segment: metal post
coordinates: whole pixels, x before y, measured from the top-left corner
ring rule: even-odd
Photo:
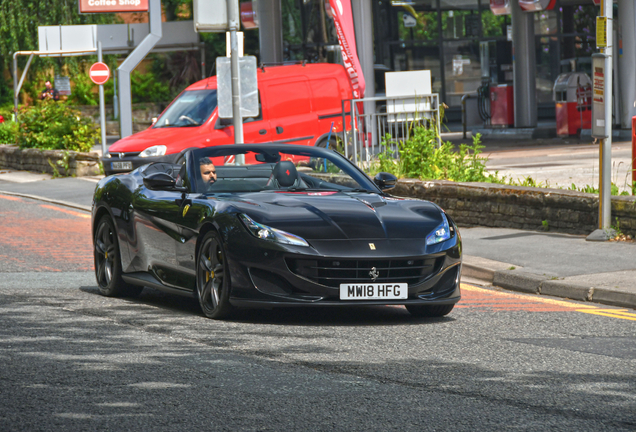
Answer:
[[[132,135],[133,131],[131,86],[130,79],[130,74],[152,49],[162,37],[162,29],[161,16],[162,12],[160,0],[149,0],[149,24],[150,32],[132,52],[128,56],[124,62],[118,67],[119,79],[120,115],[120,134],[121,138]]]
[[[618,54],[619,60],[618,69],[620,81],[618,87],[622,96],[620,99],[621,104],[620,117],[621,129],[628,129],[631,127],[632,117],[636,115],[636,81],[634,78],[634,70],[636,70],[636,5],[633,0],[618,0],[619,39],[622,43],[622,51]]]
[[[17,121],[18,117],[18,97],[19,93],[24,81],[33,58],[34,54],[33,52],[30,53],[29,58],[19,81],[18,83],[17,55],[24,53],[22,52],[15,52],[13,55],[14,81],[14,121]],[[26,54],[27,52],[23,52]]]
[[[15,53],[13,56],[13,76],[14,98],[14,121],[18,121],[18,92],[17,57]]]
[[[281,0],[259,0],[257,5],[259,18],[259,33],[260,59],[261,63],[282,63],[284,59],[283,44],[283,36],[282,13]]]
[[[228,19],[230,32],[231,58],[231,71],[232,93],[233,118],[234,132],[234,140],[235,144],[243,143],[243,129],[241,111],[241,99],[240,90],[238,37],[237,33],[239,26],[239,21],[238,0],[227,0]]]
[[[201,65],[201,75],[202,73],[201,79],[205,79],[207,76],[206,72],[205,53],[205,44],[201,43],[200,47]]]
[[[613,27],[612,23],[613,11],[613,0],[601,0],[599,17],[607,17],[606,30],[606,38],[607,46],[600,50],[605,54],[604,63],[604,125],[606,138],[599,141],[599,228],[590,234],[586,239],[592,241],[607,241],[615,236],[615,231],[610,228],[611,220],[611,154],[612,132],[612,111],[613,103],[612,99],[613,63]]]
[[[612,132],[612,108],[613,104],[612,100],[613,64],[613,18],[613,0],[601,0],[601,15],[607,17],[607,47],[602,51],[606,54],[605,65],[605,118],[606,120],[605,127],[607,138],[601,141],[600,178],[601,182],[599,190],[600,218],[599,228],[609,231],[611,218],[611,154]]]
[[[513,53],[514,111],[514,127],[519,128],[535,128],[537,124],[536,79],[536,60],[534,26],[534,13],[527,13],[522,11],[518,1],[510,1],[513,44]]]
[[[114,92],[113,97],[113,113],[114,119],[118,119],[119,117],[119,107],[118,88],[117,81],[118,71],[115,69],[113,72],[113,88]]]
[[[99,85],[99,94],[100,116],[101,139],[102,155],[106,155],[107,151],[106,142],[106,132],[105,109],[105,105],[104,90],[103,85]],[[97,46],[97,52],[98,62],[102,62],[102,45],[101,41],[98,41]]]

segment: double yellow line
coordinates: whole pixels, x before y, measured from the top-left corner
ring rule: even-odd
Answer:
[[[636,321],[636,312],[625,309],[606,309],[596,306],[581,304],[548,298],[535,296],[528,294],[516,294],[512,293],[495,291],[461,283],[461,289],[464,290],[478,292],[485,294],[495,294],[502,297],[519,299],[527,301],[532,301],[570,308],[577,312],[614,318]]]

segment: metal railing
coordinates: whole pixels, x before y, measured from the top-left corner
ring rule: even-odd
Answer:
[[[359,99],[342,100],[343,125],[342,138],[346,158],[352,157],[352,161],[362,169],[368,169],[377,154],[388,151],[398,157],[398,147],[400,142],[411,138],[414,126],[421,125],[428,127],[433,126],[437,132],[438,145],[441,145],[440,129],[439,94],[420,95],[397,97],[375,97]],[[350,106],[352,115],[348,115]],[[376,109],[369,109],[375,104]]]

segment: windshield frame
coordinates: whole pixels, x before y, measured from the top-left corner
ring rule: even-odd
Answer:
[[[371,193],[384,194],[368,176],[353,163],[334,150],[316,147],[281,144],[272,144],[256,145],[242,144],[240,145],[229,145],[208,147],[191,150],[187,158],[189,174],[193,180],[192,185],[193,192],[206,194],[229,193],[250,193],[267,191],[271,192],[298,193],[313,193],[317,189],[310,187],[306,189],[302,188],[291,187],[278,190],[265,189],[249,190],[210,190],[202,183],[199,164],[201,159],[207,157],[212,158],[224,157],[257,153],[263,156],[263,162],[247,164],[248,168],[268,165],[273,168],[281,154],[320,159],[326,159],[332,163],[344,173],[346,180],[347,176],[359,186],[349,188],[345,187],[338,189],[319,189],[323,190],[347,193],[352,192],[360,192],[361,188]],[[309,174],[308,172],[299,170],[299,174]],[[223,168],[223,164],[218,166]]]

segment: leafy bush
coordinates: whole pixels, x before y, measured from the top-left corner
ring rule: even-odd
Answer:
[[[131,83],[132,101],[133,103],[154,102],[164,102],[172,100],[170,89],[167,83],[158,81],[154,73],[150,72],[144,74],[134,71],[131,74]]]
[[[14,144],[16,143],[18,127],[17,123],[10,120],[0,124],[0,144]]]
[[[455,151],[454,145],[449,142],[438,143],[438,133],[434,127],[428,128],[421,124],[417,124],[412,126],[412,136],[408,139],[397,142],[398,159],[389,148],[392,137],[388,133],[381,144],[385,146],[385,151],[378,155],[378,160],[375,167],[377,171],[383,171],[392,173],[399,177],[416,178],[434,180],[449,180],[463,182],[500,182],[496,176],[488,173],[485,164],[487,159],[480,156],[483,147],[481,143],[481,135],[477,134],[473,139],[473,145],[460,144],[459,151]]]
[[[87,152],[91,150],[100,134],[99,127],[88,118],[83,117],[79,111],[73,109],[62,103],[57,102],[44,102],[35,106],[21,108],[19,114],[19,128],[17,134],[17,144],[22,148],[60,149]]]
[[[81,73],[73,76],[73,84],[74,84],[69,100],[71,103],[79,105],[98,105],[99,101],[99,97],[97,93],[94,93],[94,89],[98,87],[88,78],[88,74]]]

